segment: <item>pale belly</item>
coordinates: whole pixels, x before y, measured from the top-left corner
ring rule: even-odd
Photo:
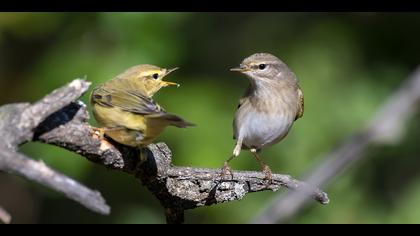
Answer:
[[[278,142],[284,138],[288,133],[294,121],[293,117],[284,115],[270,116],[265,113],[258,113],[256,112],[251,115],[248,113],[241,117],[240,127],[238,122],[235,122],[236,138],[243,137],[243,145],[249,148],[253,148],[260,149],[264,147],[272,145]]]

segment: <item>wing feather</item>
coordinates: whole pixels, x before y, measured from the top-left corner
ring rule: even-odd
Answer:
[[[296,120],[302,117],[304,113],[304,96],[302,91],[300,87],[298,87],[298,111],[296,116],[295,119]]]
[[[102,87],[94,89],[91,97],[92,101],[100,105],[107,107],[118,107],[125,111],[143,115],[151,115],[160,114],[165,112],[159,105],[150,98],[136,91],[132,90],[109,89]]]

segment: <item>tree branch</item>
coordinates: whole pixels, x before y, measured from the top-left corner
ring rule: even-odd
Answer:
[[[38,127],[47,117],[49,118],[61,108],[72,102],[85,93],[91,83],[77,79],[62,88],[56,90],[39,101],[32,105],[26,103],[22,104],[11,104],[0,107],[0,132],[3,137],[3,141],[0,145],[0,169],[9,173],[23,176],[29,180],[37,182],[64,194],[69,198],[78,202],[93,211],[103,214],[109,214],[110,209],[98,191],[91,190],[74,180],[48,167],[43,163],[32,160],[16,151],[19,145],[32,140],[35,134],[37,134]],[[55,117],[63,122],[70,117]]]
[[[80,203],[84,206],[96,212],[104,214],[109,214],[110,208],[105,204],[105,200],[101,196],[99,192],[91,190],[83,185],[64,175],[46,166],[42,161],[35,161],[26,157],[25,155],[12,151],[8,151],[3,148],[0,154],[0,169],[9,173],[25,177],[27,179],[44,185],[58,192],[64,193],[69,198]]]
[[[95,135],[92,127],[87,123],[88,113],[84,104],[80,102],[72,102],[87,90],[89,84],[80,80],[75,80],[67,86],[55,91],[40,101],[31,106],[27,104],[19,104],[7,105],[0,108],[0,131],[5,130],[12,139],[7,142],[7,147],[1,148],[7,151],[15,151],[19,145],[26,141],[37,141],[58,146],[77,153],[91,161],[113,169],[124,171],[138,178],[160,201],[165,210],[168,223],[182,223],[184,216],[184,210],[213,204],[242,199],[247,193],[267,190],[276,191],[282,186],[312,198],[323,204],[329,203],[327,194],[316,188],[285,175],[277,174],[273,175],[273,181],[269,186],[264,179],[265,175],[260,172],[242,171],[234,172],[233,179],[220,180],[220,169],[207,169],[187,167],[176,167],[171,165],[172,155],[165,143],[152,144],[140,150],[127,147],[106,139],[100,139]],[[79,190],[77,196],[71,195],[70,186],[61,188],[52,186],[51,183],[38,181],[58,191],[65,189],[70,192],[65,192],[68,197],[79,202],[90,209],[97,211],[101,209],[106,212],[106,206],[99,193],[85,188],[83,195]],[[14,163],[10,166],[0,165],[0,169],[24,176],[35,181],[39,176],[43,177],[44,165],[34,161],[29,161],[21,154],[15,152],[0,156],[1,160],[11,165],[10,156],[19,157],[15,160],[24,159],[27,164],[24,168],[29,168],[35,174],[29,177],[26,171],[19,171],[19,163]],[[69,180],[69,178],[57,173],[53,175]],[[89,205],[93,197],[95,200],[93,205]]]
[[[372,145],[396,143],[400,141],[406,127],[406,123],[413,114],[419,110],[420,94],[420,68],[419,66],[409,78],[403,82],[398,90],[388,98],[386,102],[381,106],[373,118],[365,128],[350,136],[339,146],[325,157],[325,161],[321,164],[313,168],[305,178],[308,183],[319,186],[326,186],[334,180],[334,178],[343,172],[349,167],[364,157],[368,147]],[[294,193],[286,193],[279,196],[272,201],[261,214],[254,219],[252,223],[276,223],[291,218],[307,205],[308,200]]]

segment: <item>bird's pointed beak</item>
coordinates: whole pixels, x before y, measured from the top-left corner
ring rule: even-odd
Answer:
[[[239,72],[243,72],[241,73],[249,71],[249,68],[248,68],[244,66],[240,66],[240,67],[231,68],[230,71]]]
[[[167,69],[166,73],[164,74],[166,75],[170,74],[170,73],[179,69],[179,67],[174,67],[176,68]]]
[[[164,87],[171,86],[175,86],[179,87],[180,85],[180,84],[173,82],[166,81],[162,81]],[[176,67],[175,68],[167,69],[165,75],[166,76],[172,72],[180,68]]]
[[[179,87],[180,85],[180,84],[173,82],[166,81],[162,81],[162,82],[165,87],[170,86],[175,86]]]

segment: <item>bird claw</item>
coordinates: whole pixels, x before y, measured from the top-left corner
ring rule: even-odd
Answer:
[[[99,139],[104,139],[105,131],[106,130],[102,128],[92,127],[93,133],[93,135],[97,137]]]
[[[227,162],[225,162],[223,167],[222,168],[220,176],[222,180],[225,180],[225,177],[228,173],[231,177],[232,180],[233,178],[233,173]]]
[[[271,169],[268,167],[270,166],[264,165],[262,170],[265,175],[264,180],[268,181],[266,183],[266,185],[267,187],[271,185],[273,182],[273,175]]]

